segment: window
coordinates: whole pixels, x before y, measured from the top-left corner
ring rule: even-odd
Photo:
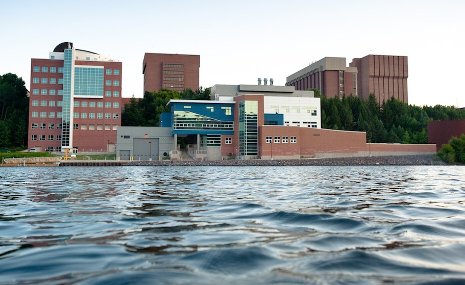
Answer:
[[[280,143],[280,137],[274,137],[274,143]]]
[[[105,119],[111,119],[111,113],[105,113]]]
[[[82,103],[81,101],[81,107],[87,107],[88,105],[87,101],[83,101]]]
[[[313,128],[317,128],[317,122],[309,122],[311,123],[311,127]]]
[[[74,101],[74,107],[80,107],[80,102],[78,101]]]
[[[295,136],[291,136],[290,139],[290,143],[297,143],[297,138]]]
[[[113,102],[113,108],[119,108],[119,102]]]
[[[32,106],[38,106],[39,105],[38,100],[32,100]]]
[[[80,116],[79,112],[74,112],[74,116],[73,114],[74,118],[79,118]]]
[[[56,73],[56,67],[50,67],[50,73]]]
[[[114,75],[119,75],[120,74],[120,70],[118,69],[114,69],[113,72]]]
[[[89,102],[89,107],[93,107],[92,108],[96,106],[95,102]]]
[[[39,139],[41,140],[39,141],[45,141],[46,140],[46,136],[45,135],[41,135]]]
[[[49,118],[55,118],[55,112],[49,112]]]
[[[99,108],[103,108],[103,102],[97,102],[97,107]]]
[[[112,130],[117,131],[118,126],[116,125],[112,125]]]
[[[56,82],[56,78],[50,78],[50,84],[56,84],[57,80]]]
[[[87,113],[86,112],[82,112],[81,115],[81,119],[87,119]]]
[[[117,113],[113,113],[113,119],[118,119],[119,118],[119,114]]]
[[[39,72],[40,71],[40,67],[38,66],[34,66],[33,68],[33,72]]]
[[[33,118],[38,118],[38,112],[34,111],[34,113],[33,111],[31,115],[32,117]]]
[[[58,67],[58,73],[63,73],[63,67]]]
[[[57,105],[58,107],[62,107],[63,101],[57,101]]]
[[[47,84],[48,82],[48,78],[41,78],[41,83],[43,84]]]
[[[111,97],[112,96],[112,92],[110,91],[105,91],[105,97]]]
[[[43,106],[47,106],[47,101],[45,100],[41,100],[40,105],[40,106],[45,107]]]
[[[46,124],[45,123],[41,123],[40,129],[41,128],[42,129],[46,129]]]
[[[221,109],[225,110],[225,115],[231,115],[232,113],[231,109],[233,108],[230,107],[221,107]]]
[[[58,80],[58,84],[63,84],[63,78],[59,78]]]
[[[95,130],[95,125],[89,125],[88,128],[90,130]]]
[[[42,72],[48,72],[48,67],[47,66],[43,66],[42,68]]]
[[[230,137],[226,137],[225,140],[225,144],[232,144],[232,138]]]
[[[39,82],[39,78],[38,77],[34,77],[33,79],[33,83],[38,84]]]
[[[111,102],[105,102],[105,108],[111,108]]]
[[[209,110],[211,111],[209,112],[214,112],[214,107],[210,106],[207,106],[206,109]]]
[[[105,125],[104,128],[106,130],[111,130],[111,126],[109,125]]]
[[[47,91],[48,93],[47,89],[41,89],[41,95],[47,95]]]
[[[38,95],[39,93],[39,89],[34,89],[32,90],[33,92],[32,91],[33,95]]]
[[[77,130],[78,128],[79,130],[79,125],[77,124],[73,124],[73,129]]]
[[[61,135],[57,135],[56,138],[57,141],[61,141]]]
[[[119,80],[114,80],[113,82],[113,86],[119,86],[120,83]]]
[[[313,116],[317,116],[317,110],[312,110],[311,115]]]
[[[105,83],[106,86],[111,86],[112,85],[112,81],[110,80],[106,80]]]
[[[37,129],[38,127],[38,123],[32,123],[31,129],[32,128],[33,129]]]
[[[54,139],[54,135],[48,135],[48,139],[49,141],[53,141]]]
[[[289,142],[289,138],[287,136],[283,136],[282,139],[282,143],[288,143]]]
[[[81,125],[81,130],[87,130],[87,125]]]
[[[50,129],[54,129],[55,128],[55,124],[51,123],[50,123],[48,128]]]
[[[47,112],[40,112],[40,118],[47,118]]]
[[[97,130],[103,130],[103,125],[97,125]]]
[[[113,97],[119,97],[120,95],[119,91],[113,91]]]
[[[62,118],[62,112],[57,112],[57,118]]]
[[[97,119],[103,119],[103,113],[97,113]]]
[[[56,90],[52,89],[50,90],[49,91],[49,95],[56,95]]]
[[[106,69],[105,71],[106,75],[112,75],[112,69]]]
[[[63,90],[62,89],[57,91],[59,92],[57,94],[62,96],[63,94]]]
[[[32,141],[36,141],[37,139],[37,135],[32,135],[31,138]]]
[[[89,113],[89,119],[95,119],[95,113]]]
[[[265,139],[265,143],[269,143],[268,144],[272,142],[272,137],[271,136],[267,136]]]

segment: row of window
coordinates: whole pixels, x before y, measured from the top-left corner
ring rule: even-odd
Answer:
[[[105,85],[108,86],[120,86],[120,81],[118,80],[105,80]]]
[[[265,139],[265,143],[270,144],[273,142],[274,143],[297,143],[297,137],[295,136],[291,136],[289,141],[289,137],[287,136],[280,137],[278,136],[273,137],[269,136],[268,135]]]
[[[74,107],[81,107],[85,108],[89,107],[93,108],[97,106],[97,108],[103,108],[105,105],[105,108],[119,108],[120,106],[119,102],[96,102],[78,101],[74,101]],[[52,107],[62,107],[63,103],[63,101],[46,100],[32,100],[31,105],[37,107],[35,106],[47,107],[45,106]]]
[[[51,96],[56,95],[62,96],[63,94],[63,90],[61,89],[57,90],[53,89],[32,89],[32,94],[35,95],[53,95]]]
[[[43,67],[37,66],[33,66],[33,72],[38,72],[49,73],[47,72],[53,73],[57,73],[58,70],[58,73],[63,73],[63,67],[55,67],[41,66]]]
[[[76,119],[96,119],[94,118],[101,119],[118,119],[119,117],[119,113],[92,113],[81,112],[83,113],[74,112],[72,116]],[[31,113],[32,118],[62,118],[62,112],[39,112],[35,111]]]
[[[45,141],[48,136],[48,141],[55,141],[53,140],[61,141],[61,135],[42,135],[33,134],[32,136],[31,134],[31,140],[34,141],[40,140],[41,141]]]
[[[106,76],[107,75],[118,75],[120,74],[120,70],[118,69],[105,69]]]
[[[54,77],[49,78],[45,77],[40,78],[38,77],[33,77],[32,82],[32,83],[37,84],[41,83],[42,84],[63,84],[63,78],[58,78],[58,79]]]
[[[33,66],[33,72],[54,73],[63,73],[63,67],[56,67],[52,66],[52,67],[45,66],[39,67],[41,66]],[[106,76],[107,75],[120,75],[120,70],[118,69],[105,69]]]
[[[295,126],[300,127],[301,125],[301,124],[305,127],[313,128],[317,128],[318,126],[317,122],[302,122],[296,121],[288,122],[290,121],[285,121],[284,124],[286,126]]]
[[[91,124],[89,125],[82,124],[80,127],[81,130],[115,130],[117,129],[117,125],[95,125]],[[38,129],[40,126],[40,129],[62,129],[62,125],[60,122],[59,124],[49,123],[48,125],[45,123],[40,123],[40,125],[37,123],[32,123],[32,129]],[[74,129],[79,129],[79,125],[80,124],[74,124]]]

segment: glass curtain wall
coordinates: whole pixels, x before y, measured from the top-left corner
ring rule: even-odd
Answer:
[[[258,156],[258,101],[241,101],[239,104],[239,151],[241,156]]]

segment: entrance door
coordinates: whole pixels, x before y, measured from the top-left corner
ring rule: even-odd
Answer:
[[[136,160],[158,160],[159,158],[159,139],[157,138],[134,138],[133,142],[134,154],[133,159]]]
[[[119,154],[120,158],[120,160],[130,160],[130,150],[120,150]]]

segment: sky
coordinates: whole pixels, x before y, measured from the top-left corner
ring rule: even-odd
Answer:
[[[409,103],[416,105],[452,105],[465,108],[465,90],[460,87],[465,78],[461,72],[465,66],[465,1],[459,0],[432,1],[428,0],[316,0],[247,0],[224,1],[220,0],[136,0],[132,1],[112,0],[57,1],[53,0],[17,0],[2,2],[0,6],[0,74],[14,73],[23,78],[29,90],[30,80],[30,58],[47,58],[55,46],[62,42],[69,41],[74,43],[75,48],[93,51],[123,62],[122,97],[143,97],[142,60],[145,52],[162,53],[199,54],[201,59],[200,76],[200,85],[207,88],[216,84],[256,84],[258,77],[274,78],[274,85],[284,85],[287,76],[326,56],[345,57],[348,65],[352,59],[370,54],[399,55],[408,56],[409,72],[408,85]]]

